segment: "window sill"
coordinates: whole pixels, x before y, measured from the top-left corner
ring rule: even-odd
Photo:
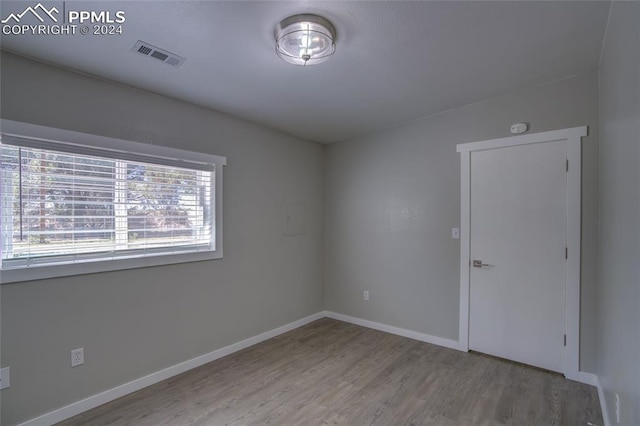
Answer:
[[[63,277],[140,268],[210,260],[223,258],[221,250],[213,251],[161,254],[154,256],[99,260],[63,264],[34,266],[1,270],[0,275],[0,284],[6,284]]]

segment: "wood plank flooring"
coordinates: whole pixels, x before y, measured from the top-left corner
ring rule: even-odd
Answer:
[[[597,393],[594,387],[564,379],[561,375],[475,353],[465,353],[325,318],[109,403],[61,423],[65,426],[132,425],[140,426],[183,425],[317,425],[331,424],[352,425],[572,425],[603,424]]]

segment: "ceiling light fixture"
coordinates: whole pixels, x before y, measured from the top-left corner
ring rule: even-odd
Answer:
[[[326,19],[316,15],[306,14],[301,14],[288,17],[280,22],[277,26],[275,31],[276,45],[276,53],[286,62],[302,66],[318,64],[327,60],[335,51],[335,44],[336,32],[334,26]]]

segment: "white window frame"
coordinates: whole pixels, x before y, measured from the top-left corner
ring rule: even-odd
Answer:
[[[134,255],[130,257],[89,259],[70,263],[65,262],[14,268],[0,268],[0,284],[10,283],[94,273],[157,266],[223,258],[223,168],[226,164],[226,157],[129,141],[14,121],[0,119],[0,133],[7,138],[25,138],[34,139],[44,142],[61,143],[125,153],[133,153],[148,157],[183,162],[186,169],[190,164],[211,164],[214,171],[214,182],[212,186],[215,214],[215,224],[212,235],[216,246],[202,251],[163,253],[142,256]]]

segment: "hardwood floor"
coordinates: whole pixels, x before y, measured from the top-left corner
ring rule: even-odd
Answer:
[[[585,425],[589,422],[603,425],[597,392],[594,387],[567,380],[557,374],[475,353],[465,353],[325,318],[119,399],[63,422],[59,425],[243,425],[248,424],[303,425],[335,424],[350,425]]]

